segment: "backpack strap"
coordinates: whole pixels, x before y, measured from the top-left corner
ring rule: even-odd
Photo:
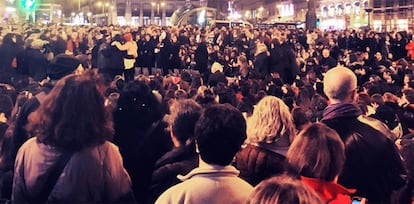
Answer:
[[[64,169],[74,153],[75,152],[69,151],[63,151],[63,152],[54,165],[49,169],[49,173],[47,177],[46,176],[46,181],[42,189],[39,194],[32,198],[31,201],[35,203],[46,203],[51,193]]]

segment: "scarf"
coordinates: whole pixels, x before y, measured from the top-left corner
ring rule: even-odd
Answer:
[[[322,121],[342,117],[357,117],[362,114],[362,112],[359,107],[355,104],[351,103],[338,103],[329,106],[324,110],[323,115]]]

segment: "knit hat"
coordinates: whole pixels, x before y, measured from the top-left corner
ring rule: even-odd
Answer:
[[[51,61],[47,69],[47,73],[50,79],[54,80],[58,80],[63,77],[70,74],[76,70],[81,63],[77,58],[70,55],[63,54],[59,54]]]
[[[124,35],[124,39],[127,41],[132,41],[132,34],[131,33],[127,33]]]

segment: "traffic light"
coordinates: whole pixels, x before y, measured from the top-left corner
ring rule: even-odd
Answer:
[[[23,5],[24,9],[30,11],[34,9],[35,5],[35,0],[23,0]]]
[[[316,20],[316,26],[319,27],[320,25],[320,19],[318,17]]]

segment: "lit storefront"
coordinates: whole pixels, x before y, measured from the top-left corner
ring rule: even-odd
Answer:
[[[363,27],[368,26],[368,13],[364,11],[368,6],[368,1],[362,1],[364,2],[357,1],[352,2],[345,2],[341,3],[331,2],[321,2],[321,4],[317,14],[319,19],[320,19],[320,23],[319,27],[324,30],[327,29],[346,29],[350,28],[355,29]]]
[[[317,15],[320,22],[319,27],[322,29],[354,29],[367,28],[368,26],[375,31],[404,30],[408,30],[413,29],[413,22],[414,18],[413,7],[414,0],[372,0],[340,1],[327,0],[323,1],[320,1],[317,10]]]

